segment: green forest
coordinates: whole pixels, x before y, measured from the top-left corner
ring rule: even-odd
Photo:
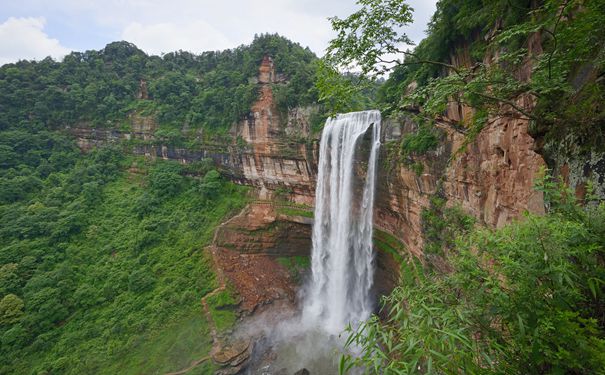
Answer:
[[[312,51],[275,34],[256,35],[251,44],[228,50],[205,52],[199,55],[183,51],[172,52],[160,56],[148,55],[131,43],[125,41],[110,43],[101,51],[71,52],[60,63],[49,57],[40,61],[20,61],[14,64],[6,64],[0,68],[0,129],[15,128],[37,130],[61,129],[67,126],[82,125],[97,128],[121,128],[129,114],[134,112],[155,116],[164,134],[177,133],[183,128],[203,128],[211,132],[223,132],[249,112],[251,104],[257,98],[256,85],[252,79],[257,76],[260,64],[264,56],[272,57],[277,73],[285,76],[289,83],[279,88],[276,100],[280,107],[285,109],[317,102],[317,95],[314,86],[317,58]],[[142,100],[138,96],[143,81],[146,87],[148,100]]]
[[[177,370],[207,353],[211,344],[207,324],[200,311],[200,298],[216,287],[210,261],[202,250],[211,240],[214,228],[227,215],[240,209],[246,201],[246,189],[224,181],[208,162],[185,166],[170,162],[156,162],[125,156],[121,149],[104,148],[83,156],[68,137],[48,132],[30,133],[15,130],[3,132],[1,140],[3,153],[2,184],[0,274],[1,373],[54,373],[58,374],[167,372]]]

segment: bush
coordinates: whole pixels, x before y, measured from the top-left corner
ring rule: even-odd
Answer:
[[[415,133],[408,134],[403,137],[401,147],[405,154],[415,153],[416,154],[423,154],[438,147],[438,138],[435,130],[432,125],[422,124]]]
[[[149,174],[149,184],[152,191],[158,196],[163,197],[167,197],[175,195],[183,188],[183,178],[180,174],[183,168],[178,163],[174,162],[161,162],[152,168]]]

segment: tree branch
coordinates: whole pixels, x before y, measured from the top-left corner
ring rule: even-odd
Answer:
[[[460,75],[460,70],[454,65],[437,61],[430,60],[426,60],[422,59],[416,54],[407,50],[402,50],[397,48],[393,48],[391,52],[396,53],[400,53],[405,55],[410,56],[416,59],[416,61],[411,61],[409,62],[397,60],[384,61],[380,58],[378,59],[382,62],[389,63],[396,63],[403,66],[408,65],[422,64],[426,63],[427,64],[431,64],[445,67],[451,69]]]
[[[474,91],[468,91],[474,94],[495,102],[500,102],[506,104],[510,106],[520,113],[531,119],[536,120],[538,120],[538,118],[525,110],[512,101],[507,99],[499,98],[486,94]]]
[[[548,75],[549,81],[552,77],[552,59],[557,50],[558,46],[557,47],[558,41],[556,35],[556,31],[559,24],[563,16],[566,7],[570,4],[571,0],[565,0],[562,6],[557,19],[553,28],[553,32],[545,28],[543,29],[553,38],[554,44],[553,49],[548,58]]]

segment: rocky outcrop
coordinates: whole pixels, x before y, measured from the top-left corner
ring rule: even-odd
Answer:
[[[75,127],[66,129],[66,130],[75,137],[78,146],[82,151],[87,152],[94,148],[104,146],[108,144],[117,143],[123,140],[128,140],[131,136],[115,129],[99,129],[93,128],[86,124],[81,124]]]
[[[226,225],[220,228],[217,233],[217,240],[216,245],[220,247],[235,249],[239,252],[248,254],[259,253],[284,256],[309,255],[311,246],[311,231],[310,222],[305,222],[305,218],[298,215],[290,215],[279,213],[279,206],[271,202],[256,202],[249,205],[245,212],[232,220]]]
[[[261,306],[272,303],[277,300],[286,300],[292,303],[296,299],[295,287],[299,278],[278,261],[278,257],[283,259],[294,256],[309,256],[311,249],[311,227],[309,222],[299,215],[280,213],[280,206],[270,202],[257,201],[250,204],[237,216],[217,228],[215,235],[212,254],[217,266],[235,287],[241,297],[240,308],[245,312],[251,313]]]
[[[492,227],[500,227],[522,216],[523,212],[544,213],[543,196],[532,187],[540,169],[547,166],[542,154],[545,149],[550,156],[547,164],[582,197],[586,194],[586,180],[591,177],[600,193],[604,195],[605,162],[602,154],[573,150],[561,143],[537,146],[530,133],[528,120],[512,115],[489,119],[487,124],[470,142],[461,125],[472,118],[474,110],[451,101],[443,117],[435,120],[439,135],[438,147],[422,154],[412,153],[402,157],[397,151],[403,138],[417,131],[418,125],[409,117],[384,120],[375,209],[376,228],[400,240],[410,254],[421,256],[423,247],[423,211],[431,206],[431,197],[438,195],[450,205],[458,205],[482,224]],[[151,118],[137,114],[131,114],[129,130],[94,129],[89,126],[79,126],[71,129],[83,151],[111,142],[130,141],[129,146],[134,153],[150,157],[177,160],[184,164],[210,157],[233,182],[255,187],[260,199],[273,200],[277,197],[313,206],[319,142],[311,136],[310,119],[318,108],[294,108],[285,113],[278,111],[273,95],[273,87],[286,81],[275,72],[273,61],[265,56],[254,81],[258,86],[259,96],[246,117],[233,126],[227,139],[200,142],[197,147],[183,147],[173,142],[156,138],[157,123]],[[254,205],[245,221],[221,229],[222,246],[246,254],[278,254],[285,255],[308,254],[311,235],[306,217],[302,216],[297,219],[281,217],[275,209]],[[452,64],[459,66],[471,66],[469,51],[462,45],[452,57]],[[529,40],[530,54],[541,53],[538,37]],[[380,273],[397,265],[387,258],[380,258]],[[531,98],[521,96],[516,103],[521,107],[532,108],[534,104]],[[518,73],[520,79],[527,79],[531,73],[529,61]],[[379,284],[391,286],[394,276],[389,275]],[[485,63],[490,63],[494,56],[486,56]],[[193,135],[183,133],[186,138]]]
[[[589,188],[594,189],[590,193],[602,199],[605,199],[605,152],[593,149],[583,149],[581,143],[576,141],[574,135],[569,135],[561,142],[551,141],[544,146],[544,151],[547,156],[549,166],[552,170],[553,175],[559,178],[574,191],[577,198],[582,201],[586,198],[589,193]]]
[[[234,134],[246,141],[247,147],[238,156],[241,163],[242,174],[247,183],[259,187],[262,199],[270,198],[273,192],[281,187],[289,192],[291,199],[299,203],[313,204],[316,168],[315,154],[312,142],[301,142],[301,139],[309,141],[309,119],[313,109],[304,109],[298,108],[290,110],[286,119],[281,118],[273,98],[272,85],[278,83],[272,61],[269,57],[265,57],[260,65],[258,78],[259,90],[259,98],[252,106],[250,114],[236,126]]]
[[[226,344],[220,347],[211,355],[214,362],[223,367],[214,373],[217,375],[234,375],[240,373],[245,367],[252,353],[254,344],[249,340],[240,339],[231,343]]]
[[[376,223],[379,227],[401,239],[412,254],[421,257],[423,246],[423,228],[422,211],[430,207],[430,198],[437,195],[446,200],[448,205],[458,205],[467,213],[475,217],[479,223],[491,227],[500,227],[522,216],[525,211],[539,214],[544,213],[544,202],[542,194],[534,190],[533,186],[540,170],[547,166],[543,156],[538,153],[535,140],[529,133],[529,120],[513,114],[488,119],[482,130],[471,140],[462,125],[471,122],[475,110],[451,99],[444,116],[434,120],[440,135],[438,147],[423,154],[408,154],[404,160],[388,160],[390,155],[384,148],[381,156],[383,163],[378,181],[384,181],[377,195]],[[402,137],[414,133],[418,127],[409,117],[390,121],[385,126],[383,141],[392,143],[391,147],[397,147]],[[528,58],[517,73],[518,79],[527,81],[531,74],[531,56],[542,52],[539,35],[532,35],[528,41]],[[456,67],[472,68],[472,62],[468,43],[456,47],[450,57],[451,64]],[[533,108],[536,102],[528,96],[521,96],[516,101],[516,105],[523,108]],[[496,61],[499,50],[485,56],[483,63],[488,65]]]

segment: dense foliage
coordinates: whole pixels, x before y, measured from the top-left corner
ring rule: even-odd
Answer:
[[[426,264],[411,263],[404,267],[401,283],[385,301],[387,321],[382,323],[375,316],[350,337],[349,342],[362,347],[364,352],[360,358],[343,358],[342,370],[359,363],[371,373],[398,374],[408,373],[479,374],[601,373],[605,365],[605,203],[583,207],[576,204],[570,191],[561,191],[547,178],[537,187],[546,193],[553,211],[542,217],[529,215],[523,220],[498,230],[476,228],[469,231],[468,221],[458,214],[441,216],[444,224],[435,224],[435,217],[428,224],[432,229]],[[445,269],[430,263],[437,245],[450,251],[441,252],[441,264],[448,264]],[[452,232],[456,227],[464,234],[452,242]]]
[[[448,105],[454,103],[474,109],[473,116],[460,125],[471,128],[469,134],[473,135],[491,118],[504,116],[531,119],[534,136],[560,140],[571,134],[581,143],[589,147],[602,147],[605,122],[605,84],[601,77],[605,71],[605,41],[599,36],[605,34],[605,4],[598,0],[505,0],[495,1],[473,0],[441,0],[429,26],[427,37],[413,50],[402,50],[407,37],[400,30],[410,23],[409,7],[404,1],[364,0],[358,2],[362,9],[343,20],[332,19],[338,37],[331,41],[325,61],[335,70],[354,65],[360,66],[365,76],[370,79],[388,72],[390,76],[378,93],[377,105],[387,114],[402,112],[411,107],[421,108],[420,115],[430,118],[444,113]],[[337,94],[328,85],[321,87],[320,97],[330,97]]]
[[[201,128],[208,134],[225,133],[230,125],[249,113],[252,102],[257,99],[256,78],[263,57],[271,56],[280,82],[273,87],[277,105],[283,113],[292,107],[316,102],[315,77],[317,59],[311,51],[278,35],[257,35],[251,44],[220,52],[205,52],[199,55],[181,51],[160,56],[149,56],[128,42],[113,42],[100,51],[72,52],[60,62],[47,58],[41,61],[22,61],[0,67],[0,302],[0,374],[25,373],[72,374],[95,373],[159,373],[175,371],[206,355],[211,344],[208,323],[200,310],[200,298],[217,286],[207,256],[203,251],[219,221],[242,206],[246,199],[243,189],[223,180],[210,159],[188,165],[126,157],[128,150],[112,146],[83,154],[62,130],[73,126],[129,130],[129,115],[153,116],[159,125],[155,135],[157,139],[183,140],[184,129]],[[228,290],[208,300],[214,322],[219,330],[231,327],[235,320],[232,294]],[[203,373],[211,370],[203,366],[197,369]]]
[[[1,165],[0,174],[0,374],[43,373],[55,374],[167,372],[176,370],[205,355],[210,345],[207,323],[201,314],[199,303],[201,297],[216,287],[210,264],[201,249],[210,241],[213,229],[225,215],[241,207],[245,199],[240,188],[226,182],[205,162],[186,167],[168,162],[149,162],[125,157],[122,150],[107,147],[82,156],[72,140],[58,133],[46,131],[32,132],[12,129],[0,132]],[[198,180],[187,176],[192,174],[204,176]],[[221,321],[233,321],[233,316],[225,316]]]
[[[545,192],[551,211],[544,217],[531,216],[498,230],[473,228],[475,222],[458,207],[447,207],[438,195],[422,214],[425,243],[423,262],[408,261],[400,284],[386,300],[382,319],[375,317],[349,335],[349,344],[362,349],[359,357],[342,357],[341,373],[358,364],[370,373],[436,373],[440,374],[475,373],[519,374],[532,373],[603,373],[605,358],[605,204],[593,202],[582,208],[572,194],[545,178],[537,187]],[[439,0],[426,37],[413,51],[400,49],[407,39],[402,30],[410,22],[408,5],[404,1],[359,0],[360,10],[345,18],[331,20],[338,37],[331,41],[325,61],[328,75],[353,65],[361,68],[363,77],[370,80],[390,72],[389,78],[379,89],[377,103],[387,115],[415,116],[421,127],[402,141],[399,154],[419,152],[434,147],[437,141],[428,124],[453,106],[470,109],[461,121],[449,124],[457,131],[467,135],[467,143],[490,121],[502,117],[528,120],[534,136],[556,143],[564,139],[590,151],[602,147],[604,132],[605,73],[605,2],[597,0],[500,0]],[[358,87],[320,86],[320,98],[354,94]]]
[[[281,74],[289,81],[278,90],[278,104],[283,108],[310,104],[316,101],[314,86],[316,56],[309,50],[278,35],[264,34],[256,37],[250,45],[243,45],[231,50],[205,52],[199,55],[181,51],[155,56],[149,56],[129,42],[113,42],[100,51],[72,52],[60,62],[47,58],[38,62],[28,60],[0,67],[0,130],[16,126],[38,129],[57,128],[76,124],[100,127],[119,127],[133,111],[155,116],[163,130],[200,127],[211,130],[224,129],[247,114],[257,95],[253,78],[257,76],[259,66],[264,56],[273,57],[277,74]],[[136,100],[146,89],[150,100]]]

